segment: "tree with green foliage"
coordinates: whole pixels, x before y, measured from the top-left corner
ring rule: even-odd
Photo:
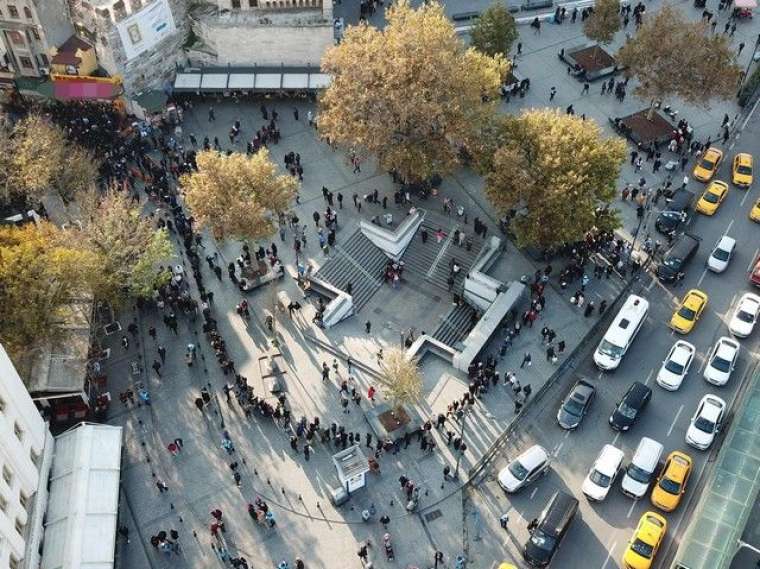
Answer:
[[[492,57],[498,55],[507,57],[513,43],[519,36],[514,18],[504,4],[496,1],[481,14],[470,31],[471,45],[482,53]]]
[[[615,186],[627,151],[623,139],[604,137],[596,122],[564,114],[556,110],[544,109],[527,111],[516,117],[507,117],[502,124],[504,143],[495,151],[490,171],[486,176],[486,195],[500,214],[512,215],[510,227],[517,237],[518,246],[552,248],[582,239],[587,232],[596,229],[613,230],[619,218],[608,207],[615,194]]]

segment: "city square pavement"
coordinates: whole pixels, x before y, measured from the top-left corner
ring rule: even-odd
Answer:
[[[254,567],[274,567],[281,561],[302,557],[307,567],[346,568],[362,566],[356,552],[361,541],[371,539],[374,567],[390,567],[382,551],[383,526],[377,520],[386,513],[396,552],[396,566],[432,567],[434,550],[443,550],[447,567],[453,567],[453,557],[466,551],[474,567],[491,568],[509,550],[501,541],[519,541],[523,535],[490,531],[502,508],[492,502],[486,507],[461,491],[459,482],[443,481],[443,465],[455,466],[457,457],[439,432],[435,452],[422,451],[414,438],[409,448],[380,457],[381,474],[369,474],[368,487],[356,493],[347,504],[336,509],[329,501],[329,490],[338,484],[331,458],[334,447],[316,442],[310,460],[290,450],[287,433],[267,418],[246,419],[235,402],[226,399],[221,388],[233,379],[222,374],[200,331],[200,321],[180,320],[178,336],[165,327],[157,314],[137,313],[141,339],[124,352],[114,335],[108,370],[113,393],[142,382],[151,392],[152,405],[124,408],[116,398],[108,421],[125,427],[122,520],[130,529],[131,542],[118,548],[121,567],[210,567],[219,562],[211,547],[209,511],[220,508],[228,525],[224,538],[232,555],[244,555]],[[341,413],[336,379],[322,383],[319,366],[339,359],[339,379],[347,374],[343,355],[376,370],[378,349],[399,345],[399,333],[410,328],[432,331],[450,309],[449,297],[424,282],[403,282],[397,290],[382,286],[359,314],[326,331],[312,326],[313,307],[309,304],[291,321],[286,314],[277,317],[287,369],[287,391],[294,418],[319,416],[323,425],[334,421],[363,436],[369,429],[363,413],[370,404],[365,398],[347,414]],[[295,211],[307,229],[306,258],[317,268],[328,260],[319,248],[311,214],[325,209],[321,186],[344,195],[344,208],[339,211],[338,245],[356,231],[361,214],[366,219],[382,212],[382,206],[365,204],[360,214],[352,206],[352,194],[364,195],[375,189],[391,198],[394,187],[388,175],[369,162],[355,175],[345,154],[323,145],[304,119],[309,103],[265,102],[280,113],[281,142],[271,148],[273,159],[280,164],[287,151],[299,152],[306,173]],[[577,112],[606,125],[606,118],[638,110],[645,105],[630,94],[622,105],[599,94],[595,84],[589,96],[580,97],[581,84],[567,76],[556,54],[563,47],[584,43],[580,23],[545,27],[540,36],[521,26],[522,55],[518,60],[520,72],[532,80],[527,97],[503,104],[504,112],[547,105],[550,86],[557,86],[556,106],[574,105]],[[545,325],[553,327],[571,352],[598,317],[584,318],[568,300],[574,289],[560,290],[554,278],[547,289],[547,309],[532,330],[526,328],[497,367],[501,373],[514,368],[522,385],[531,384],[535,393],[556,369],[545,358],[539,330]],[[212,311],[239,373],[250,379],[258,395],[266,395],[259,374],[257,358],[266,347],[263,311],[271,306],[271,290],[259,290],[248,296],[253,315],[248,323],[234,312],[241,295],[224,274],[219,282],[202,262],[205,285],[216,294]],[[242,121],[243,141],[263,124],[257,100],[235,102],[210,98],[197,102],[183,123],[183,136],[218,136],[223,147],[244,151],[244,144],[227,145],[227,133],[234,119]],[[501,385],[478,400],[464,436],[469,450],[461,458],[461,480],[513,417],[513,399]],[[475,216],[487,221],[491,235],[497,234],[496,220],[482,195],[482,179],[464,168],[444,180],[441,193],[415,205],[440,213],[444,196],[464,206],[471,224]],[[425,385],[419,412],[433,417],[467,389],[466,378],[430,354],[421,361]],[[507,282],[532,274],[539,267],[509,244],[488,274]],[[715,135],[724,113],[734,116],[738,111],[730,104],[715,105],[708,113],[672,103],[697,128],[697,138]],[[289,229],[284,242],[273,236],[289,275],[276,287],[296,296],[293,236]],[[246,505],[260,495],[270,504],[278,525],[273,529],[258,526],[247,514]],[[167,557],[149,544],[151,535],[172,529],[180,532],[181,555]],[[398,479],[403,473],[423,490],[418,511],[408,515]],[[591,281],[587,297],[612,300],[621,289],[621,280]],[[206,254],[219,253],[224,265],[239,254],[240,243],[216,243],[205,237]],[[214,394],[212,405],[202,413],[192,404],[204,385]],[[159,342],[168,353],[159,378],[151,369]],[[197,344],[201,356],[190,368],[183,357],[187,343]],[[635,214],[628,204],[622,204],[626,230],[636,226]],[[230,456],[220,447],[224,430],[228,432],[237,450]],[[172,457],[166,446],[178,436],[185,442],[181,454]],[[359,391],[365,394],[374,377],[356,372]],[[741,24],[738,32],[750,46],[753,24]],[[240,488],[235,485],[229,463],[237,461],[242,478]],[[129,361],[141,361],[143,373],[133,377],[129,372]],[[532,353],[533,366],[519,370],[524,352]],[[639,179],[626,165],[620,183]],[[150,325],[159,329],[156,343],[146,334]],[[206,120],[209,104],[215,106],[216,122]],[[360,515],[365,508],[376,512],[366,523]],[[501,334],[484,353],[496,353]],[[160,479],[170,487],[161,494],[155,482]],[[124,329],[133,315],[129,313],[120,316]],[[372,321],[372,335],[365,334],[364,322]],[[300,110],[300,121],[293,118],[293,107]],[[462,10],[451,1],[446,10]],[[352,3],[344,2],[337,9],[350,9]],[[700,14],[684,3],[686,12]],[[658,2],[647,3],[650,12]],[[458,432],[459,424],[446,427]]]

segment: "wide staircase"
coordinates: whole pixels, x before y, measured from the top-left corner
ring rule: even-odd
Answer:
[[[371,298],[383,282],[383,273],[388,259],[383,252],[361,233],[358,229],[345,243],[337,245],[332,249],[332,257],[316,272],[315,276],[331,284],[337,288],[347,292],[347,284],[351,284],[354,309],[358,312]]]
[[[461,294],[465,276],[476,260],[483,245],[483,240],[474,234],[472,222],[464,226],[462,218],[453,215],[449,217],[436,212],[426,211],[425,219],[402,257],[405,267],[405,271],[413,274],[416,281],[424,280],[444,291],[449,291],[448,280],[452,260],[456,259],[461,268],[456,278],[451,292]],[[455,243],[454,234],[457,229],[464,232],[473,243],[469,252],[464,245],[460,247]],[[439,244],[435,237],[435,233],[440,227],[446,235]],[[427,243],[423,243],[421,236],[423,229],[428,233]],[[411,280],[408,275],[404,280]]]
[[[456,348],[458,343],[465,339],[477,321],[475,317],[476,310],[466,302],[458,306],[453,307],[449,312],[442,320],[437,329],[433,332],[432,337],[437,340],[449,346]]]

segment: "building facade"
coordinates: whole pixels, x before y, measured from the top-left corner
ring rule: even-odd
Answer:
[[[178,65],[186,63],[183,47],[190,29],[188,14],[188,0],[69,0],[72,19],[77,32],[94,45],[100,66],[110,75],[122,77],[126,94],[131,97],[151,89],[160,89],[170,82]]]
[[[73,33],[73,27],[70,20],[67,0],[0,0],[0,42],[5,53],[6,64],[18,75],[28,77],[42,77],[49,73],[51,50],[64,43]]]
[[[47,425],[36,408],[14,366],[4,349],[0,345],[0,471],[2,475],[0,482],[0,566],[12,569],[30,569],[39,567],[44,514],[47,503],[47,485],[52,459],[54,442]]]
[[[211,2],[195,4],[190,12],[196,43],[188,49],[188,58],[193,66],[218,66],[222,65],[245,66],[310,66],[318,69],[323,54],[334,42],[332,0],[216,0]]]

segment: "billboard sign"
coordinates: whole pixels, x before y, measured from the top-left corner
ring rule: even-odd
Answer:
[[[117,24],[117,28],[123,45],[127,60],[132,60],[153,47],[162,40],[176,31],[175,25],[168,0],[157,0],[143,9],[131,15]]]

